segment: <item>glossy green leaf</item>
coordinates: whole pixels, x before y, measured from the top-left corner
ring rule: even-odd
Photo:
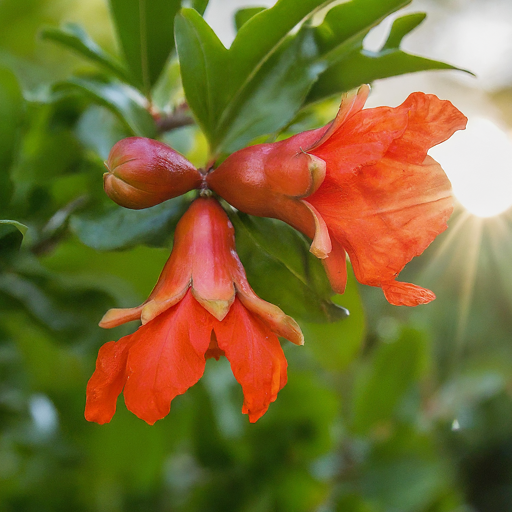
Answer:
[[[150,89],[157,81],[167,61],[174,46],[173,28],[174,18],[181,6],[181,0],[108,0],[119,40],[128,66],[135,81],[147,97],[150,93]]]
[[[309,244],[300,234],[282,222],[271,219],[254,217],[239,213],[232,216],[236,232],[237,251],[246,270],[249,282],[257,294],[280,307],[288,314],[299,320],[315,322],[331,322],[346,317],[348,313],[344,308],[334,304],[331,300],[333,293],[323,270],[321,262],[309,252]]]
[[[209,140],[214,153],[225,149],[223,143],[234,119],[239,113],[242,96],[247,88],[252,86],[252,80],[272,55],[286,40],[287,34],[299,23],[313,12],[322,6],[328,4],[329,0],[305,0],[299,3],[292,0],[280,0],[274,7],[265,10],[254,16],[242,26],[229,50],[225,48],[205,21],[193,9],[183,9],[176,19],[176,44],[181,66],[184,89],[190,106]],[[272,65],[271,70],[276,71]]]
[[[386,17],[411,2],[411,0],[353,0],[333,7],[326,15],[322,23],[315,28],[316,39],[320,51],[331,64],[356,48],[361,47],[364,38],[372,28],[379,24]]]
[[[427,343],[422,333],[411,329],[404,329],[399,338],[395,341],[380,344],[375,351],[371,360],[360,374],[356,387],[353,402],[352,417],[354,432],[361,434],[365,434],[379,423],[391,420],[396,411],[397,406],[425,370],[428,360]]]
[[[300,31],[296,36],[288,38],[272,56],[267,60],[238,97],[229,120],[229,124],[220,128],[224,138],[222,146],[223,151],[230,153],[242,148],[255,138],[267,133],[273,133],[290,122],[302,105],[312,85],[325,67],[324,63],[318,61],[318,54],[313,31],[307,28]]]
[[[184,212],[188,204],[188,200],[183,196],[143,210],[131,210],[120,207],[114,207],[104,214],[84,214],[72,216],[70,224],[71,229],[85,245],[101,251],[118,250],[126,249],[144,243],[150,245],[165,246],[173,234],[175,225]]]
[[[156,136],[156,126],[151,114],[147,111],[145,98],[136,90],[128,85],[112,81],[103,81],[92,78],[82,78],[74,77],[67,81],[58,83],[53,89],[57,92],[78,92],[90,98],[95,102],[106,107],[116,114],[130,131],[132,135],[153,138]]]
[[[22,94],[17,80],[14,74],[9,70],[4,68],[0,68],[0,212],[6,209],[11,196],[12,186],[10,175],[10,168],[13,162],[20,129],[24,114],[24,104]]]
[[[428,59],[406,53],[399,49],[400,44],[404,36],[419,25],[425,18],[424,13],[417,13],[396,19],[386,41],[381,50],[375,52],[362,49],[362,40],[371,26],[359,33],[351,45],[343,44],[335,51],[330,52],[335,55],[335,63],[329,66],[327,70],[321,74],[307,98],[307,103],[318,101],[328,97],[348,91],[364,83],[370,83],[376,80],[418,71],[448,69],[461,70],[454,66],[438,61]],[[345,3],[338,7],[343,7]]]
[[[235,27],[237,31],[248,21],[254,16],[267,8],[264,7],[249,7],[240,9],[236,12],[234,17]]]
[[[176,16],[175,27],[176,46],[179,58],[183,85],[189,105],[197,120],[199,125],[210,141],[211,144],[215,137],[215,129],[224,104],[230,88],[229,83],[228,52],[213,31],[200,15],[194,9],[182,9],[181,13]]]
[[[403,38],[423,22],[426,18],[426,13],[420,12],[400,17],[394,21],[388,37],[381,50],[397,49],[399,48]]]
[[[80,25],[73,23],[67,23],[61,28],[48,27],[42,30],[41,34],[44,39],[53,41],[75,52],[81,56],[90,60],[102,67],[103,69],[112,73],[118,78],[123,81],[130,82],[130,78],[128,72],[119,61],[101,48],[87,33]]]

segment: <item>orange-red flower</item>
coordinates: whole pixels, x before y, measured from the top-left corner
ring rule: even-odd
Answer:
[[[446,140],[457,130],[464,128],[467,120],[451,103],[423,93],[412,93],[399,108],[383,107],[362,110],[369,91],[368,86],[362,86],[355,94],[345,94],[336,118],[329,126],[299,134],[283,141],[249,147],[234,153],[207,176],[209,186],[235,207],[249,214],[272,217],[283,220],[313,239],[311,251],[322,259],[333,289],[342,294],[346,284],[346,252],[349,257],[357,279],[362,283],[382,288],[387,299],[391,304],[412,306],[429,302],[436,297],[431,291],[412,284],[395,281],[397,275],[413,257],[422,253],[438,234],[445,230],[453,207],[450,182],[438,163],[426,154],[428,149]]]
[[[253,423],[264,414],[287,380],[287,363],[277,336],[282,336],[297,344],[303,344],[303,336],[297,323],[275,306],[260,299],[251,289],[235,249],[234,230],[222,207],[214,198],[199,198],[193,202],[176,227],[173,250],[154,289],[145,303],[135,308],[109,310],[99,325],[108,328],[140,318],[143,325],[133,334],[105,344],[99,351],[96,368],[87,386],[86,419],[102,424],[110,421],[115,411],[117,398],[122,390],[127,408],[151,425],[169,413],[171,400],[196,383],[203,374],[207,357],[227,356],[236,379],[242,386],[244,397],[243,411]]]

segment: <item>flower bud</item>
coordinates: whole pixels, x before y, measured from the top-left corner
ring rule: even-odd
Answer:
[[[168,146],[153,139],[138,137],[130,137],[117,142],[113,147],[105,164],[108,170],[104,175],[104,189],[108,196],[115,202],[121,206],[133,209],[141,209],[150,207],[200,187],[203,178],[201,174],[188,160]]]
[[[246,213],[257,216],[279,218],[300,230],[307,223],[307,233],[313,238],[315,230],[314,220],[308,208],[299,200],[314,193],[320,186],[325,178],[326,166],[323,160],[303,150],[319,138],[317,130],[298,135],[292,138],[275,143],[251,146],[231,154],[218,168],[210,172],[206,178],[209,187],[236,208]]]

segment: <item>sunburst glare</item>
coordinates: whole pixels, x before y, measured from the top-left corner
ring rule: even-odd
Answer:
[[[452,182],[454,195],[467,210],[478,217],[489,217],[497,215],[512,207],[512,140],[506,133],[488,119],[482,118],[473,118],[468,122],[467,131],[455,134],[450,141],[434,148],[430,152],[433,157],[440,162]]]

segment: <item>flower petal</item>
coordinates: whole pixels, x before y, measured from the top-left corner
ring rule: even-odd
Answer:
[[[99,323],[99,326],[106,329],[113,328],[128,322],[140,319],[143,305],[132,308],[113,308],[107,311]]]
[[[346,252],[342,245],[334,238],[332,238],[332,250],[327,258],[323,259],[322,262],[332,288],[335,293],[343,294],[345,290],[347,281],[347,275]]]
[[[223,322],[216,323],[215,330],[219,348],[224,351],[226,356],[230,362],[233,373],[237,381],[241,384],[244,395],[244,403],[243,412],[248,414],[250,422],[255,422],[267,411],[269,404],[276,399],[278,391],[286,384],[287,376],[286,372],[287,364],[285,357],[277,337],[265,323],[246,309],[239,300],[236,299]]]
[[[362,166],[376,163],[385,155],[393,141],[402,136],[408,125],[407,111],[399,110],[389,107],[381,107],[359,111],[351,117],[330,137],[310,152],[325,161],[327,165],[326,176],[335,181],[344,179],[344,174],[353,172]]]
[[[127,362],[127,379],[124,391],[125,402],[128,409],[142,419],[151,424],[167,415],[170,409],[170,403],[175,396],[182,394],[199,380],[204,371],[205,363],[204,355],[209,345],[213,319],[196,301],[191,293],[187,293],[182,301],[159,315],[150,322],[141,327],[133,335],[133,345],[130,350]]]
[[[348,119],[360,111],[364,106],[370,92],[370,85],[364,84],[356,90],[350,91],[343,94],[338,112],[335,118],[320,139],[305,151],[311,151],[320,146],[334,134],[345,122]]]
[[[381,284],[386,299],[392,304],[398,306],[402,305],[409,306],[415,306],[428,303],[435,299],[435,294],[429,290],[410,283],[391,281],[391,282]]]
[[[411,94],[404,103],[394,110],[408,112],[408,123],[407,128],[403,135],[390,146],[387,156],[398,160],[421,164],[426,157],[428,149],[448,139],[454,132],[465,128],[467,121],[466,117],[448,101],[442,100],[433,95],[417,92]]]
[[[378,164],[364,167],[354,174],[346,175],[341,187],[339,178],[336,184],[326,180],[320,190],[308,199],[319,211],[325,220],[332,235],[348,252],[357,279],[362,283],[376,286],[392,281],[409,260],[422,253],[438,234],[445,230],[452,208],[451,186],[445,174],[437,162],[428,156],[421,165],[406,164],[387,158],[382,159]]]
[[[96,364],[96,368],[87,385],[85,414],[85,418],[89,421],[93,421],[100,424],[108,423],[112,418],[115,412],[117,399],[122,390],[127,378],[126,373],[126,362],[129,349],[133,342],[133,335],[129,335],[122,338],[117,342],[111,341],[102,346],[99,351]]]
[[[329,235],[329,230],[328,230],[324,220],[315,207],[302,199],[301,203],[304,203],[313,216],[315,223],[315,235],[309,249],[316,257],[322,259],[327,258],[327,255],[331,252],[332,248],[331,239]]]

